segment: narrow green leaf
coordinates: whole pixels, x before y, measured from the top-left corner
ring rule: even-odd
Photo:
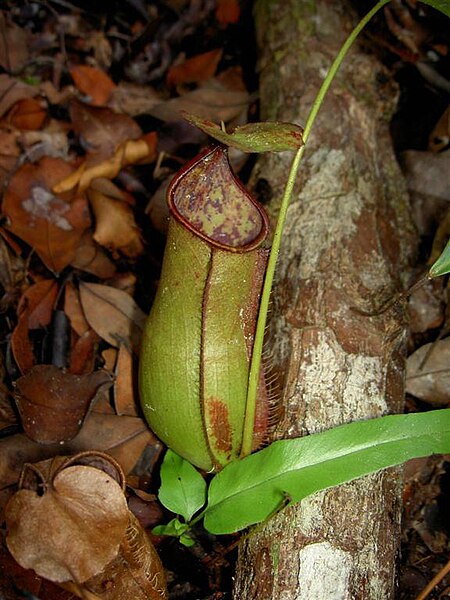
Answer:
[[[422,2],[429,5],[443,13],[449,17],[450,17],[450,0],[419,0]]]
[[[449,239],[446,246],[441,254],[429,270],[428,277],[433,278],[447,274],[450,272],[450,239]]]
[[[285,503],[286,497],[295,502],[313,493],[354,479],[387,467],[396,465],[412,458],[450,452],[450,409],[417,414],[388,416],[377,419],[345,425],[320,433],[301,438],[277,441],[266,448],[242,460],[230,464],[213,478],[210,485],[208,504],[204,513],[204,524],[207,530],[216,534],[231,533],[264,520]]]
[[[204,505],[206,498],[206,483],[198,471],[187,461],[172,451],[168,450],[163,461],[160,474],[161,478],[161,484],[158,497],[162,504],[171,511],[184,517],[186,521],[190,520],[195,512],[196,512]]]
[[[185,119],[212,137],[224,144],[248,153],[258,153],[272,151],[276,152],[297,150],[304,144],[302,136],[303,130],[300,126],[294,124],[279,122],[267,122],[251,123],[238,127],[230,134],[222,130],[219,125],[192,114],[184,113],[183,115]]]

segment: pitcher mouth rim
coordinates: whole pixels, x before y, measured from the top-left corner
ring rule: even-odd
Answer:
[[[234,246],[222,243],[210,237],[191,223],[178,208],[175,202],[175,191],[180,183],[181,178],[191,171],[201,161],[209,155],[219,152],[223,154],[228,162],[228,154],[227,147],[219,144],[213,144],[206,148],[183,166],[182,169],[175,174],[170,183],[167,190],[167,201],[170,213],[173,217],[196,236],[202,239],[210,245],[215,248],[234,253],[242,253],[257,249],[261,246],[268,235],[269,231],[269,220],[266,212],[264,208],[249,192],[238,178],[233,174],[234,182],[242,191],[248,200],[257,210],[261,219],[261,227],[259,232],[254,239],[247,243],[242,245]]]

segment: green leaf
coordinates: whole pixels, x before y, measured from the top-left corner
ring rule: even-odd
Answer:
[[[244,152],[251,153],[258,153],[272,151],[280,152],[281,151],[297,150],[304,144],[302,136],[303,130],[300,126],[294,124],[279,122],[269,122],[251,123],[235,128],[234,132],[230,134],[222,130],[219,125],[195,115],[184,113],[183,115],[185,119],[215,139],[228,146],[236,148]]]
[[[431,278],[433,278],[447,274],[450,272],[450,239],[449,239],[446,246],[443,251],[439,257],[432,266],[429,271],[428,276]]]
[[[381,469],[399,464],[412,458],[450,452],[450,409],[417,414],[388,416],[363,422],[356,422],[302,438],[277,441],[266,448],[242,460],[230,464],[213,478],[210,485],[208,504],[204,513],[204,524],[207,530],[216,534],[231,533],[264,520],[284,504],[286,497],[295,502],[320,490],[335,486]]]
[[[187,461],[172,451],[168,450],[163,461],[160,474],[161,478],[161,484],[158,497],[162,504],[171,511],[184,517],[186,521],[190,520],[195,512],[196,512],[204,505],[206,498],[206,483],[198,471]]]
[[[175,537],[178,537],[181,544],[187,547],[192,547],[195,543],[195,541],[188,532],[189,526],[187,523],[183,523],[179,521],[179,519],[175,518],[165,525],[160,525],[153,528],[152,533],[155,535],[163,535]]]
[[[156,535],[164,535],[176,537],[180,537],[183,536],[189,527],[189,525],[185,523],[180,522],[179,519],[175,518],[168,523],[164,525],[159,525],[153,528],[152,533]]]
[[[187,533],[181,535],[179,540],[181,544],[187,547],[190,547],[194,545],[195,544],[195,540],[188,534]]]
[[[419,0],[422,2],[429,5],[443,13],[449,17],[450,17],[450,0]]]

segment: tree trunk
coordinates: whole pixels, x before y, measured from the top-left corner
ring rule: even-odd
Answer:
[[[401,288],[414,243],[406,190],[393,152],[389,134],[389,122],[396,99],[396,89],[375,57],[355,47],[347,58],[327,98],[311,136],[300,171],[300,181],[289,210],[273,296],[273,304],[269,336],[274,368],[281,378],[282,403],[274,438],[296,437],[317,432],[349,421],[370,419],[402,410],[404,369],[403,347],[406,333],[404,306],[400,305],[374,316],[367,316]],[[380,600],[394,597],[396,560],[399,542],[401,503],[401,469],[390,469],[315,495],[280,513],[240,545],[234,597],[238,600],[344,600]],[[356,23],[349,4],[343,0],[258,0],[254,8],[260,56],[261,105],[262,119],[303,123],[324,76],[345,37]],[[264,156],[256,166],[253,182],[255,189],[272,190],[271,212],[275,216],[292,158],[288,153]]]

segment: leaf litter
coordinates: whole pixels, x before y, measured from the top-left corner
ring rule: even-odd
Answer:
[[[160,564],[147,538],[158,521],[148,519],[158,484],[154,469],[163,450],[142,419],[136,393],[137,354],[143,321],[153,298],[159,276],[167,215],[162,197],[172,175],[206,143],[209,132],[228,144],[234,132],[251,132],[257,111],[255,69],[248,56],[248,19],[238,1],[192,2],[172,0],[162,3],[124,2],[108,15],[60,2],[32,13],[36,4],[7,0],[0,12],[0,143],[1,228],[0,281],[2,288],[2,333],[9,342],[2,347],[0,470],[1,512],[9,498],[9,521],[19,533],[17,561],[47,576],[70,579],[63,590],[22,568],[10,557],[3,542],[0,563],[12,574],[0,589],[6,598],[17,598],[17,590],[51,600],[90,594],[103,598],[163,598]],[[422,67],[429,48],[439,59],[448,51],[448,40],[434,34],[432,19],[395,4],[386,14],[389,47],[375,35],[371,42],[384,52],[394,74],[411,67],[412,50],[434,101],[412,99],[416,107],[415,128],[411,128],[411,117],[395,139],[408,184],[422,249],[416,270],[427,267],[432,239],[435,259],[445,245],[449,230],[442,225],[448,212],[446,177],[449,148],[449,111],[434,64]],[[407,386],[407,410],[448,406],[448,289],[441,279],[412,294],[410,305],[412,325]],[[404,547],[402,581],[418,594],[427,577],[410,577],[421,563],[436,571],[448,544],[448,532],[436,525],[435,507],[442,503],[449,462],[416,462],[407,471],[405,490],[407,520],[405,535],[414,545]],[[172,597],[201,598],[229,591],[229,560],[222,557],[222,568],[208,574],[200,559],[157,538],[152,538],[171,564],[183,565],[170,574]],[[133,485],[124,492],[98,455],[92,464],[76,462],[76,454],[95,451],[109,454]],[[100,516],[93,516],[93,528],[80,520],[73,533],[61,507],[75,505],[90,518],[101,504]],[[68,545],[58,548],[56,520],[62,514],[61,534],[84,540],[73,544],[76,562],[68,566]],[[83,545],[100,521],[105,526],[99,540],[100,555],[86,562],[91,550]],[[101,569],[110,558],[107,582],[125,581],[121,596],[105,591]],[[202,552],[223,553],[221,542],[200,536]],[[200,132],[182,119],[181,110],[193,114],[206,131]],[[124,559],[140,588],[133,588],[120,567]],[[126,497],[147,530],[145,534],[126,508]],[[239,152],[238,163],[247,172],[252,162]],[[54,352],[63,337],[67,342],[67,355]],[[428,133],[417,141],[410,138],[414,130]],[[136,539],[144,560],[132,552]],[[400,110],[394,120],[397,131],[403,117]],[[159,505],[156,518],[168,522]],[[46,538],[47,548],[32,546]],[[55,471],[40,465],[47,458]],[[220,134],[222,120],[230,136]]]

